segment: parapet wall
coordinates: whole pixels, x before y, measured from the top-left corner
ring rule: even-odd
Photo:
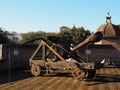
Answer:
[[[9,67],[12,68],[27,67],[29,66],[29,59],[30,57],[33,53],[37,47],[37,45],[28,45],[24,46],[16,45],[11,45],[1,44],[0,47],[0,71],[3,70],[5,70],[9,68]]]
[[[79,51],[79,56],[80,56],[86,60],[84,61],[93,62],[100,62],[104,59],[108,59],[112,60],[112,63],[113,61],[116,65],[120,66],[120,48],[116,45],[117,46],[113,45],[115,46],[109,45],[89,45],[87,46],[86,46],[82,48],[81,48],[77,51]],[[91,52],[89,55],[89,53],[87,54],[86,52],[87,50]]]

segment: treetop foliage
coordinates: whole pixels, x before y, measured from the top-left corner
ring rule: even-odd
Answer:
[[[8,33],[9,32],[2,30],[4,29],[0,27],[0,44],[9,44],[14,43],[10,41],[6,36]]]
[[[64,42],[68,44],[68,45],[72,44],[76,44],[81,42],[90,35],[91,35],[91,34],[90,30],[85,30],[84,27],[80,27],[76,28],[77,27],[73,26],[74,27],[68,30],[65,30],[58,33],[53,33],[55,32],[51,33],[41,31],[35,32],[30,32],[21,34],[22,38],[22,39],[19,43],[19,44],[23,44],[29,41],[33,40],[37,38],[49,36],[55,36],[60,38],[62,42]],[[0,28],[0,43],[5,44],[13,43],[5,36],[9,34],[9,33],[8,31],[4,31],[3,28]],[[40,40],[36,40],[38,41],[31,42],[30,44],[38,44],[42,41]]]
[[[67,40],[65,41],[71,44],[76,44],[81,42],[90,35],[91,35],[91,34],[90,30],[86,30],[82,27],[78,28],[74,27],[72,29],[65,31],[60,32],[58,35],[64,40]]]
[[[82,42],[82,41],[90,35],[91,35],[91,34],[90,30],[86,30],[82,27],[78,28],[74,27],[73,28],[68,30],[62,31],[58,33],[47,33],[42,31],[34,32],[29,32],[22,35],[22,39],[20,43],[21,44],[22,44],[28,41],[33,40],[40,37],[51,36],[56,36],[60,38],[61,40],[62,41],[70,45],[70,44],[74,44]],[[38,40],[34,42],[30,42],[33,44],[39,44],[41,40]]]

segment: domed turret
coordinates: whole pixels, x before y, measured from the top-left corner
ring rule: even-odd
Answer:
[[[104,38],[105,37],[120,37],[120,30],[116,25],[109,23],[104,23],[106,24],[102,24],[97,30],[97,32],[102,32]]]
[[[109,11],[107,14],[108,14],[106,17],[106,23],[101,25],[101,26],[98,27],[97,32],[101,32],[103,35],[103,39],[99,42],[95,44],[114,44],[120,42],[120,29],[118,28],[119,27],[111,23],[111,16],[109,15]]]

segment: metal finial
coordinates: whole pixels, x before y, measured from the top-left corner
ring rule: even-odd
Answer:
[[[107,12],[106,21],[106,23],[111,23],[111,15],[110,17],[109,12]]]

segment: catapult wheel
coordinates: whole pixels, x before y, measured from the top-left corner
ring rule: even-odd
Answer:
[[[72,73],[73,78],[78,79],[76,80],[81,80],[85,78],[85,72],[83,70],[77,69],[79,70],[74,70]]]
[[[41,69],[39,65],[34,65],[34,63],[31,67],[31,73],[35,76],[39,76],[41,72]]]

